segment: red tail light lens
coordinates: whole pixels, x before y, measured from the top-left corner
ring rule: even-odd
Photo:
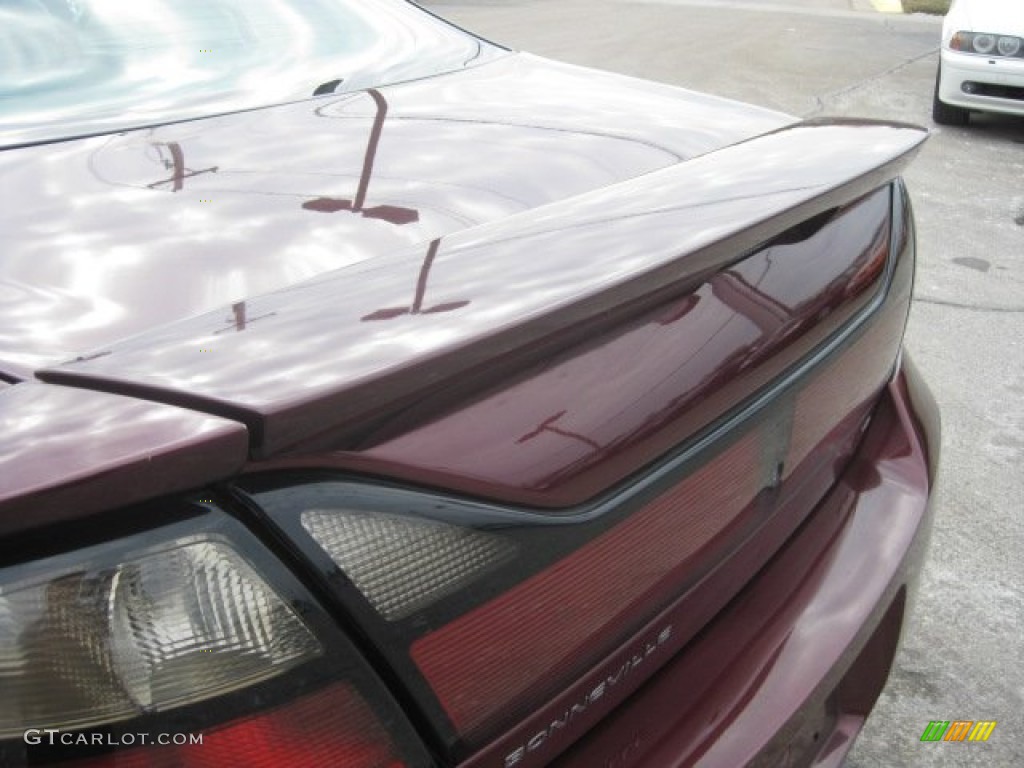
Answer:
[[[652,606],[663,606],[685,582],[693,582],[699,559],[730,526],[741,525],[762,486],[757,433],[749,433],[674,488],[609,531],[576,550],[572,554],[486,604],[413,642],[411,654],[459,731],[472,736],[488,730],[500,720],[514,720],[526,714],[624,640],[626,628],[635,629],[650,617]]]
[[[121,751],[108,756],[65,764],[70,768],[220,768],[233,765],[255,768],[327,768],[403,768],[407,765],[397,754],[390,736],[361,695],[350,686],[342,683],[268,712],[215,727],[202,734],[202,743],[146,747]]]

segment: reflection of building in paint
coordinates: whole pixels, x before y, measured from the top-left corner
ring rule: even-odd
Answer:
[[[387,103],[382,94],[376,89],[370,89],[365,92],[374,100],[376,111],[365,154],[358,187],[353,200],[325,197],[316,198],[302,203],[302,209],[326,213],[348,211],[359,214],[365,218],[384,220],[396,225],[402,225],[419,221],[419,212],[414,209],[390,205],[381,205],[367,208],[365,205],[369,184],[387,113]]]
[[[710,276],[699,288],[650,313],[644,323],[608,340],[588,362],[595,372],[616,364],[658,367],[658,363],[641,358],[634,350],[655,350],[673,353],[667,341],[682,342],[676,367],[663,375],[666,382],[677,376],[687,386],[678,386],[678,395],[660,400],[646,393],[635,393],[635,404],[649,409],[637,420],[634,434],[656,429],[677,414],[723,387],[801,333],[807,326],[805,318],[818,317],[842,307],[851,291],[850,284],[856,280],[862,293],[885,271],[887,230],[878,229],[842,270],[818,276],[809,283],[813,290],[798,282],[779,280],[776,275],[815,267],[814,258],[824,246],[810,235],[789,245],[803,244],[805,263],[795,267],[782,258],[784,254],[766,247],[749,258],[745,268],[728,269]],[[601,425],[588,414],[591,404],[579,409],[580,376],[568,369],[575,364],[577,357],[549,370],[540,386],[552,408],[539,416],[531,412],[532,431],[512,438],[520,446],[549,433],[591,449],[565,468],[544,477],[543,484],[556,484],[599,454],[617,450],[616,445],[599,440]],[[694,327],[707,329],[699,334],[711,338],[729,336],[729,343],[721,342],[716,349],[731,351],[710,366],[704,352],[706,345],[686,346],[686,334],[668,329],[694,315]],[[599,379],[587,378],[586,383],[600,384]],[[512,398],[505,394],[505,408]]]
[[[452,311],[467,306],[472,301],[464,300],[443,303],[427,307],[423,306],[430,271],[436,257],[440,242],[439,238],[431,241],[421,267],[412,304],[408,306],[382,308],[362,317],[361,321],[373,321],[390,319],[405,315],[431,314]]]
[[[665,313],[661,315],[657,321],[658,325],[670,325],[682,319],[692,311],[697,306],[700,301],[700,297],[697,293],[692,293],[679,302],[668,309]]]
[[[715,276],[710,283],[713,294],[721,303],[752,322],[763,333],[768,334],[773,333],[782,328],[792,319],[793,313],[791,309],[735,271],[727,271]]]

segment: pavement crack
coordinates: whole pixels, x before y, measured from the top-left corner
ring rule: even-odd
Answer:
[[[820,114],[825,108],[825,102],[856,91],[863,87],[896,73],[913,64],[938,52],[939,48],[935,46],[918,55],[902,61],[882,71],[840,88],[822,95],[815,95],[814,99],[817,106],[810,111],[804,114],[805,118]]]
[[[1024,306],[1016,307],[1009,307],[974,305],[935,298],[914,296],[912,300],[915,303],[919,303],[936,305],[979,312],[998,313],[1024,313]]]

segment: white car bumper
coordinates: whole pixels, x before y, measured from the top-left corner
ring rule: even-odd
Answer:
[[[1016,58],[1011,59],[962,53],[943,49],[941,53],[941,76],[939,86],[939,98],[943,103],[968,109],[1024,115],[1024,59]]]

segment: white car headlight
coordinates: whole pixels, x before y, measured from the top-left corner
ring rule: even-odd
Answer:
[[[1020,38],[1009,36],[1003,36],[998,39],[997,45],[997,49],[1000,54],[1004,56],[1011,57],[1015,56],[1021,51],[1022,43]]]
[[[982,54],[989,54],[996,48],[996,40],[994,36],[990,34],[977,34],[973,36],[972,46],[975,52]]]

